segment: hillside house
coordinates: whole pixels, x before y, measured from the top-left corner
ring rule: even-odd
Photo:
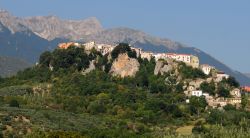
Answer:
[[[79,47],[80,47],[80,44],[78,43],[73,42],[70,42],[66,43],[62,43],[58,44],[58,48],[61,49],[67,49],[72,46]]]
[[[229,75],[224,73],[225,72],[220,72],[222,71],[218,72],[217,73],[215,81],[218,82],[222,81],[224,78],[227,79],[229,78]]]
[[[83,44],[86,51],[90,51],[91,49],[95,48],[96,45],[94,41],[86,43]]]
[[[230,90],[230,95],[236,98],[240,98],[241,96],[241,90],[237,88],[233,89],[231,92]]]
[[[153,53],[151,52],[146,52],[142,51],[140,56],[141,56],[142,59],[147,59],[149,61],[152,59],[153,55]]]
[[[100,52],[101,52],[102,55],[105,55],[112,52],[115,47],[111,45],[103,44],[98,44],[96,50]]]
[[[212,69],[214,69],[216,68],[207,64],[203,64],[201,65],[200,66],[201,71],[202,70],[204,74],[209,75]]]
[[[195,56],[187,54],[183,54],[169,53],[156,53],[158,54],[154,54],[154,56],[156,60],[163,59],[165,60],[169,58],[171,59],[175,59],[174,60],[186,63],[186,64],[191,66],[195,68],[198,68],[199,66],[199,58]]]
[[[192,91],[191,96],[195,96],[199,97],[203,95],[203,92],[200,90],[195,90],[197,91]]]
[[[250,95],[250,86],[244,86],[240,89],[242,89],[242,93],[246,95]]]

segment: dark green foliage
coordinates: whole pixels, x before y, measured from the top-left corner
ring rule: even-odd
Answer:
[[[245,125],[245,123],[249,122],[250,116],[249,112],[240,111],[238,110],[232,109],[232,107],[228,107],[231,109],[229,111],[229,109],[225,111],[214,109],[211,112],[207,118],[207,122],[213,124],[220,124],[224,126],[237,125],[235,126],[249,127],[249,125]],[[226,108],[228,108],[227,106]]]
[[[202,70],[198,69],[199,68],[194,68],[190,66],[188,66],[184,63],[180,63],[179,65],[180,65],[179,71],[184,79],[192,79],[201,78],[205,78],[207,77],[206,74],[203,73]]]
[[[229,84],[231,86],[235,87],[239,87],[240,86],[239,82],[237,82],[235,78],[231,76],[226,80],[227,84]]]
[[[19,102],[17,100],[13,99],[12,99],[9,104],[10,107],[19,107]]]
[[[52,73],[51,72],[48,67],[40,67],[36,66],[36,67],[26,69],[23,71],[21,71],[17,73],[17,78],[21,80],[31,80],[39,82],[44,82],[49,81],[50,78]]]
[[[232,110],[236,110],[236,107],[230,104],[227,105],[223,107],[224,109],[224,110],[228,111]]]
[[[0,83],[4,82],[4,80],[0,75]]]
[[[198,114],[199,116],[200,112],[204,112],[205,108],[206,108],[207,104],[206,100],[204,96],[200,97],[192,96],[190,99],[190,110],[192,114]]]
[[[112,59],[116,59],[117,58],[119,54],[123,53],[127,53],[130,58],[136,58],[136,52],[130,48],[129,44],[125,43],[120,43],[119,45],[115,47],[111,54],[112,58]]]
[[[76,132],[49,132],[46,136],[46,137],[53,138],[58,138],[56,137],[61,138],[86,138],[80,134]]]
[[[209,131],[204,127],[204,126],[201,121],[198,121],[195,125],[193,129],[192,128],[192,133],[196,134],[200,134],[203,133],[203,134]]]
[[[218,89],[217,92],[218,90],[217,94],[218,93],[220,97],[230,97],[230,91],[226,88],[224,86],[220,85],[219,87],[218,85]]]
[[[215,95],[216,87],[215,88],[215,83],[212,81],[211,83],[205,82],[203,82],[200,86],[201,90],[204,92],[206,92],[210,94],[211,95]]]
[[[198,108],[206,109],[205,108],[207,105],[207,101],[206,103],[205,97],[201,96],[203,97],[199,97],[193,96],[190,98],[190,105],[192,105]]]
[[[56,49],[53,53],[53,57],[52,62],[51,60],[52,65],[55,69],[56,70],[60,68],[69,68],[73,66],[75,68],[79,70],[81,70],[83,68],[87,68],[89,65],[89,59],[88,55],[84,52],[84,49],[75,47],[69,47],[69,48],[65,50],[66,49]]]
[[[53,57],[51,52],[47,51],[43,53],[42,53],[39,59],[39,64],[43,65],[41,66],[49,67],[50,63],[51,62]]]

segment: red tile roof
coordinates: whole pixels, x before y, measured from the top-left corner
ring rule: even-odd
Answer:
[[[243,90],[247,92],[250,92],[250,86],[246,86],[242,87]]]

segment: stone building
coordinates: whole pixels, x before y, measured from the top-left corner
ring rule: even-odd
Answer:
[[[198,68],[199,66],[199,58],[196,56],[187,54],[183,54],[169,53],[156,53],[158,54],[154,54],[155,59],[157,60],[161,59],[165,60],[169,58],[172,59],[177,60],[175,61],[180,61],[186,63],[186,64],[191,66],[195,68]]]
[[[229,77],[229,75],[224,73],[225,72],[218,71],[220,72],[217,72],[215,81],[218,82],[222,81],[224,79],[222,78],[228,79]]]
[[[142,59],[147,59],[149,61],[152,59],[153,55],[153,53],[151,52],[146,52],[142,51],[140,56],[141,56]]]

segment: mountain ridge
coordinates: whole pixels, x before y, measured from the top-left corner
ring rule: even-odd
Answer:
[[[43,38],[48,40],[52,40],[58,38],[69,38],[75,40],[79,40],[83,36],[98,32],[102,30],[102,28],[101,24],[97,19],[96,17],[91,17],[84,20],[63,20],[59,18],[56,16],[40,16],[21,18],[14,16],[7,11],[0,11],[0,21],[13,33],[18,32],[22,30],[30,30],[35,33],[39,36]],[[27,27],[25,28],[21,28],[20,25]]]

